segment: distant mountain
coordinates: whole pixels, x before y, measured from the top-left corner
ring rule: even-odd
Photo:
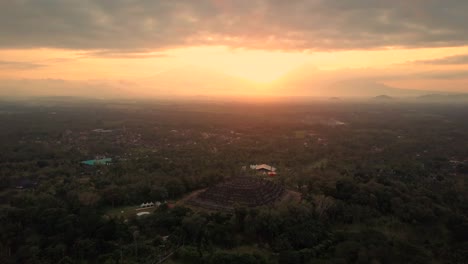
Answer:
[[[165,71],[155,72],[153,76],[128,81],[120,80],[98,80],[80,81],[52,79],[0,80],[0,97],[55,96],[67,96],[93,98],[122,98],[126,97],[163,98],[182,98],[212,101],[221,97],[238,98],[259,98],[265,99],[279,97],[283,100],[304,100],[314,98],[327,98],[331,101],[336,101],[348,98],[374,98],[378,100],[390,100],[394,98],[401,98],[410,97],[417,100],[467,100],[468,95],[450,94],[443,92],[404,89],[393,87],[377,80],[379,75],[367,75],[365,70],[348,70],[330,71],[318,70],[309,64],[294,70],[270,84],[261,84],[212,70],[188,65],[183,67],[172,68]]]
[[[338,96],[357,97],[374,97],[377,99],[385,99],[387,100],[393,97],[411,97],[424,95],[428,93],[428,91],[418,90],[403,89],[390,86],[376,81],[370,80],[347,80],[345,81],[335,82],[328,86],[325,90],[332,95]]]
[[[463,93],[465,94],[428,94],[417,97],[418,100],[433,101],[468,101],[468,93]]]
[[[393,97],[386,95],[378,95],[380,96],[376,96],[372,99],[381,100],[390,100],[394,99]]]
[[[214,98],[226,95],[245,95],[251,93],[255,95],[261,94],[266,90],[261,86],[243,79],[206,69],[188,66],[171,69],[157,73],[150,77],[132,80],[133,81],[117,80],[100,80],[78,81],[55,79],[35,79],[13,80],[1,80],[0,85],[0,96],[6,97],[67,96],[93,98],[154,97],[161,98],[184,97],[189,97],[198,96]]]
[[[366,71],[351,70],[329,71],[318,70],[314,67],[305,65],[305,66],[292,71],[278,80],[273,85],[279,94],[288,94],[325,97],[337,97],[341,98],[348,97],[359,97],[364,98],[375,97],[381,95],[385,95],[391,97],[415,97],[431,93],[431,91],[405,89],[393,87],[366,75]]]
[[[0,83],[0,96],[9,97],[34,97],[38,96],[43,97],[51,96],[56,97],[73,97],[96,98],[118,98],[132,95],[131,87],[126,83],[99,81],[72,81],[57,79],[23,79],[21,80],[2,80]]]

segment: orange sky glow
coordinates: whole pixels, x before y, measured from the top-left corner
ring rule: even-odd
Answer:
[[[414,69],[414,65],[407,65],[412,62],[422,60],[430,60],[463,54],[468,50],[468,46],[460,47],[413,49],[394,49],[363,51],[358,50],[333,52],[295,52],[241,49],[233,49],[221,46],[200,46],[154,52],[145,52],[142,57],[100,57],[86,51],[54,49],[0,50],[0,57],[5,60],[36,64],[41,67],[1,69],[0,78],[60,78],[73,80],[144,78],[160,74],[168,70],[189,65],[197,66],[260,83],[267,83],[275,81],[294,69],[306,65],[322,70],[361,69],[371,68],[390,69],[405,67]],[[447,66],[428,67],[423,65],[417,65],[418,68],[438,69],[443,68],[447,70]],[[465,65],[457,65],[451,68],[468,69]]]
[[[161,6],[157,3],[146,8],[167,8],[159,18],[143,6],[120,3],[114,6],[88,5],[82,1],[74,3],[88,12],[92,19],[87,28],[85,17],[57,1],[55,8],[63,11],[63,15],[54,12],[70,29],[56,28],[54,22],[41,17],[38,30],[42,35],[27,31],[27,23],[12,16],[9,21],[17,30],[4,29],[6,33],[0,37],[11,42],[0,47],[0,88],[3,80],[59,80],[135,84],[125,89],[151,94],[251,94],[255,90],[260,95],[266,92],[282,95],[305,95],[310,86],[325,89],[335,81],[363,79],[397,88],[435,91],[468,92],[468,40],[445,37],[450,32],[464,28],[449,20],[449,15],[439,14],[449,22],[439,25],[432,23],[433,7],[396,1],[397,12],[389,14],[387,5],[379,6],[373,21],[365,21],[355,10],[366,12],[365,0],[356,1],[356,6],[346,4],[337,5],[324,1],[301,1],[301,4],[277,5],[265,0],[251,2],[217,1],[203,1],[201,7],[188,3]],[[30,8],[34,14],[41,6],[31,0],[21,5],[14,1],[0,4],[21,16],[24,8]],[[466,6],[460,1],[450,9],[452,17],[458,15]],[[345,14],[344,21],[327,16],[326,12]],[[136,23],[121,24],[118,15],[134,19]],[[51,29],[64,30],[62,35],[45,36]],[[309,13],[301,9],[310,6],[323,12]],[[312,25],[303,19],[307,17],[322,23]],[[396,18],[408,20],[408,24],[400,24]],[[111,33],[120,31],[122,36],[118,38]],[[212,12],[213,17],[206,16],[205,12]],[[390,33],[380,32],[388,29]],[[291,87],[300,87],[293,91]]]

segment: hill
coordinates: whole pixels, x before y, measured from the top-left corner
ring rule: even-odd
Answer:
[[[447,101],[468,101],[468,94],[428,94],[420,96],[416,99],[420,100],[429,101],[442,101],[446,102]]]
[[[372,99],[379,100],[393,100],[394,98],[390,96],[386,95],[378,95],[380,96],[376,96]]]

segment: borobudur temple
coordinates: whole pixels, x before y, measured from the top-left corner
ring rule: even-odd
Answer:
[[[207,189],[189,200],[187,204],[211,210],[231,211],[236,207],[254,207],[272,204],[279,200],[285,191],[284,187],[267,180],[245,176],[243,177],[235,177]]]

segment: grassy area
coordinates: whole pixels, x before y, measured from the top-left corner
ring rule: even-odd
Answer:
[[[172,258],[169,259],[163,263],[167,264],[180,264],[183,262],[179,262],[175,260]]]
[[[296,132],[295,130],[295,134],[294,132],[296,138],[299,139],[304,139],[306,136],[307,132],[304,130],[297,130]]]
[[[313,163],[311,166],[312,169],[325,169],[327,167],[328,163],[328,159],[324,159],[326,158],[322,159],[321,159]]]
[[[110,217],[122,217],[126,218],[134,216],[138,213],[141,212],[148,212],[152,213],[155,209],[154,207],[152,208],[147,208],[139,210],[135,210],[140,207],[136,206],[125,206],[123,207],[117,207],[109,209],[105,214],[106,215]]]
[[[267,261],[267,263],[276,263],[276,261],[274,261],[274,257],[271,252],[266,249],[264,249],[251,245],[245,245],[243,246],[242,246],[230,249],[226,249],[214,248],[212,252],[204,252],[204,255],[207,256],[212,253],[215,252],[223,252],[229,254],[250,254],[248,255],[256,254],[264,257]],[[173,256],[165,262],[163,263],[168,264],[179,264],[183,263],[178,260]]]
[[[254,246],[250,246],[244,245],[246,246],[242,246],[227,250],[223,250],[221,251],[232,253],[241,253],[252,254],[256,253],[263,256],[267,257],[271,254],[270,253],[268,250],[259,248]]]

